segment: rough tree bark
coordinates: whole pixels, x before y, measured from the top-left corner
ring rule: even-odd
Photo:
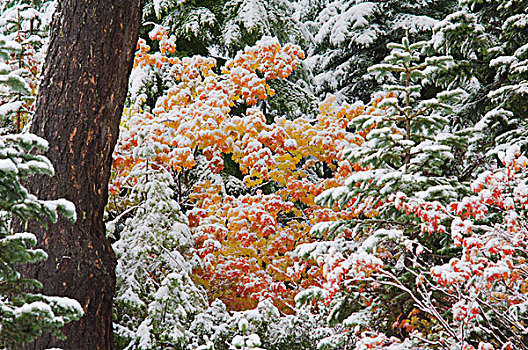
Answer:
[[[118,137],[119,126],[141,22],[142,0],[60,0],[52,27],[51,38],[31,131],[49,141],[48,156],[55,168],[55,177],[36,177],[29,180],[28,187],[41,199],[66,198],[76,205],[78,219],[75,224],[63,219],[45,229],[32,223],[31,232],[36,232],[41,247],[50,255],[47,261],[28,268],[27,273],[42,282],[44,294],[76,298],[85,309],[85,315],[80,321],[71,323],[62,329],[68,340],[62,341],[50,336],[43,336],[26,348],[40,350],[55,347],[66,349],[112,349],[112,302],[115,286],[115,255],[105,235],[103,214],[107,199],[107,189],[111,166],[111,156]]]

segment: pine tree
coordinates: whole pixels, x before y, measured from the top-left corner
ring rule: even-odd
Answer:
[[[19,271],[20,265],[34,263],[48,258],[44,250],[31,248],[36,244],[36,236],[27,232],[14,232],[11,225],[14,219],[26,222],[31,219],[42,221],[56,222],[59,214],[75,220],[75,210],[72,203],[64,200],[40,200],[25,189],[20,182],[35,174],[53,175],[53,168],[50,163],[44,156],[31,154],[34,151],[47,149],[47,141],[30,134],[0,135],[0,336],[0,347],[16,348],[30,342],[42,333],[51,333],[62,338],[60,328],[66,323],[80,318],[83,312],[79,303],[73,299],[48,296],[31,291],[42,287],[41,283],[34,279],[23,277]]]
[[[519,145],[525,152],[528,146],[528,125],[526,119],[528,111],[525,101],[527,96],[528,76],[528,26],[527,1],[502,1],[496,5],[487,4],[483,6],[474,1],[468,1],[467,5],[476,12],[479,22],[485,26],[485,32],[492,35],[491,44],[487,50],[488,54],[487,60],[494,73],[494,80],[488,89],[489,108],[483,118],[476,125],[482,135],[480,142],[495,146],[489,151],[496,156],[498,152],[504,152],[512,145]]]
[[[73,204],[63,199],[55,200],[40,200],[23,186],[22,182],[32,175],[37,174],[53,175],[53,167],[46,157],[34,153],[47,149],[48,142],[32,134],[6,134],[7,129],[0,129],[0,348],[4,347],[17,349],[44,333],[51,333],[59,337],[63,337],[60,329],[64,324],[77,319],[83,314],[82,309],[78,302],[72,299],[48,296],[34,292],[43,285],[35,279],[24,277],[19,271],[21,266],[47,259],[46,251],[31,248],[36,245],[36,236],[28,232],[14,232],[13,221],[26,223],[30,220],[38,220],[42,222],[56,222],[60,214],[75,221],[75,209]],[[18,93],[29,93],[28,85],[17,69],[4,63],[0,68],[0,89],[14,96]],[[21,50],[21,46],[0,34],[0,59],[7,59]],[[1,108],[3,104],[0,108],[0,119],[7,118],[10,108]],[[9,103],[18,104],[15,99]]]
[[[329,92],[337,95],[339,101],[360,99],[366,102],[371,98],[371,94],[376,91],[376,80],[366,71],[370,66],[380,63],[389,52],[386,47],[388,43],[396,41],[404,35],[407,28],[414,40],[425,40],[438,20],[443,19],[458,3],[452,0],[434,1],[425,0],[419,1],[394,0],[386,1],[363,1],[335,0],[326,2],[305,0],[298,2],[297,11],[300,21],[306,25],[306,29],[313,35],[308,47],[303,47],[308,55],[307,66],[314,78],[311,82],[316,95],[320,98]],[[309,12],[307,8],[314,9]]]
[[[45,55],[49,30],[49,26],[55,7],[55,1],[40,2],[18,0],[14,1],[6,1],[0,5],[0,32],[17,50],[0,54],[0,62],[13,73],[21,78],[26,83],[15,90],[9,89],[0,89],[0,107],[4,115],[3,126],[20,131],[28,122],[34,108],[34,102],[38,85],[38,81]]]
[[[30,88],[23,76],[17,69],[10,64],[11,57],[15,55],[22,50],[21,45],[5,36],[0,33],[0,119],[0,125],[4,127],[12,126],[12,115],[18,113],[25,102],[20,97],[30,95]]]
[[[376,111],[356,117],[349,125],[360,131],[368,132],[365,143],[345,151],[349,161],[365,169],[351,176],[348,180],[349,184],[344,194],[334,195],[343,189],[332,189],[320,196],[322,204],[337,201],[343,206],[347,205],[360,210],[367,216],[376,215],[375,221],[384,220],[398,220],[396,210],[389,206],[384,206],[385,199],[399,191],[426,200],[436,199],[445,202],[455,198],[460,190],[456,170],[451,165],[455,157],[454,153],[466,147],[467,131],[450,132],[450,118],[456,103],[465,93],[461,89],[441,91],[435,94],[432,88],[426,89],[424,85],[447,68],[452,60],[449,56],[424,57],[419,53],[428,44],[424,42],[411,43],[406,35],[400,44],[392,43],[387,46],[392,50],[383,63],[370,67],[369,71],[388,82],[383,88],[382,96],[370,106]],[[368,221],[361,220],[362,225],[372,225]],[[427,94],[432,94],[431,98],[427,98]]]
[[[449,15],[435,26],[431,47],[437,52],[450,54],[457,60],[446,77],[451,85],[457,84],[470,93],[455,123],[463,127],[474,126],[475,137],[472,141],[473,163],[472,168],[477,169],[485,167],[501,165],[497,156],[500,151],[504,152],[512,144],[516,144],[525,149],[527,140],[526,107],[524,101],[526,96],[527,66],[526,41],[528,37],[527,17],[525,9],[528,5],[525,1],[500,1],[491,3],[475,0],[463,0],[461,10]]]
[[[346,151],[348,160],[364,169],[350,176],[347,181],[348,185],[328,190],[318,197],[318,203],[344,207],[356,213],[357,220],[317,225],[313,232],[334,232],[328,237],[339,237],[335,242],[320,244],[320,252],[326,252],[323,261],[330,266],[336,266],[342,263],[354,265],[365,259],[371,261],[366,265],[375,266],[382,265],[401,280],[404,285],[414,285],[414,277],[404,270],[412,267],[411,256],[407,252],[409,245],[423,247],[432,254],[426,259],[434,259],[446,245],[445,237],[430,235],[436,223],[433,217],[430,222],[419,222],[395,207],[392,199],[397,192],[420,201],[446,203],[457,198],[465,189],[457,178],[458,171],[454,165],[455,154],[464,149],[468,131],[451,132],[449,125],[456,103],[465,93],[460,90],[437,91],[428,83],[449,66],[452,58],[445,56],[424,57],[421,53],[427,42],[410,43],[408,35],[399,44],[393,43],[388,45],[392,52],[381,63],[368,69],[379,78],[384,78],[389,83],[383,86],[384,92],[366,109],[371,111],[352,120],[350,125],[367,134],[365,142]],[[356,284],[343,291],[339,290],[339,280],[334,280],[328,300],[336,293],[336,301],[330,317],[335,322],[341,322],[353,312],[365,307],[365,298],[371,307],[370,324],[391,334],[391,327],[399,313],[410,313],[412,306],[408,296],[399,289],[384,287],[378,290],[367,285],[359,279]],[[350,227],[355,234],[354,242],[343,242],[338,232],[344,227]],[[317,245],[298,250],[301,255],[309,256]]]

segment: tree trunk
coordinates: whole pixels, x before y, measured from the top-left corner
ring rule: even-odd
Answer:
[[[73,297],[83,305],[85,315],[77,322],[72,322],[62,329],[67,338],[64,342],[47,334],[26,347],[41,350],[58,346],[66,350],[79,349],[112,349],[112,301],[115,288],[115,255],[106,237],[103,218],[114,147],[117,141],[120,119],[126,94],[142,17],[142,0],[60,0],[52,27],[51,38],[31,131],[49,141],[48,157],[55,167],[55,177],[35,177],[29,180],[28,188],[41,199],[65,198],[76,204],[77,218],[75,224],[63,219],[45,229],[33,222],[30,231],[36,233],[40,245],[49,255],[47,261],[29,267],[26,272],[43,283],[43,294]]]

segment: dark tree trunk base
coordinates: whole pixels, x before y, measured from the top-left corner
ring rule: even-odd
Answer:
[[[39,176],[29,180],[28,188],[41,199],[65,198],[75,203],[78,218],[76,223],[61,219],[47,229],[33,223],[28,230],[36,233],[40,245],[50,256],[47,261],[27,268],[26,273],[44,283],[44,294],[76,298],[84,308],[85,316],[62,329],[68,340],[61,341],[49,336],[43,336],[25,348],[41,350],[57,346],[66,350],[79,350],[112,349],[112,302],[115,286],[115,255],[105,235],[103,219],[112,160],[111,156],[118,137],[119,126],[141,22],[142,0],[61,0],[58,4],[42,81],[37,99],[36,113],[30,131],[47,139],[50,145],[47,155],[54,166],[56,175],[52,178]]]

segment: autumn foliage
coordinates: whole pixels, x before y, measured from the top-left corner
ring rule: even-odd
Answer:
[[[159,41],[160,52],[152,53],[144,41],[139,41],[135,64],[137,68],[148,66],[169,71],[174,83],[157,101],[153,109],[144,108],[145,98],[140,97],[133,106],[125,110],[120,139],[114,155],[114,172],[110,186],[111,202],[127,206],[140,199],[119,199],[125,188],[135,186],[139,175],[151,171],[169,172],[182,181],[193,169],[204,164],[213,177],[184,182],[185,196],[180,196],[181,203],[188,206],[187,215],[196,243],[195,249],[202,262],[195,270],[195,279],[206,288],[210,299],[220,298],[230,309],[239,310],[255,306],[260,299],[270,297],[285,311],[293,309],[293,298],[298,291],[310,285],[320,285],[322,276],[317,263],[300,260],[293,252],[298,245],[313,240],[309,234],[311,227],[321,220],[345,220],[356,214],[337,208],[324,208],[314,203],[314,198],[326,189],[343,184],[345,180],[357,167],[341,157],[341,151],[351,144],[361,144],[364,136],[347,130],[348,122],[366,109],[362,104],[338,106],[331,95],[320,106],[320,112],[316,119],[299,118],[294,120],[276,117],[273,123],[267,123],[265,115],[253,105],[275,94],[266,81],[287,78],[300,64],[304,54],[298,46],[290,44],[281,46],[276,39],[265,37],[218,68],[214,59],[197,56],[182,58],[173,57],[174,43],[163,27],[157,26],[150,34],[151,39]],[[246,195],[227,195],[224,187],[214,176],[223,172],[225,158],[234,162],[242,175]],[[233,113],[233,108],[247,105],[244,113]],[[263,186],[272,184],[274,191],[262,190]],[[325,169],[331,176],[317,176]]]
[[[126,194],[147,174],[163,173],[175,179],[176,196],[190,227],[198,262],[193,269],[193,280],[205,288],[209,301],[221,299],[229,310],[248,310],[269,297],[282,312],[289,313],[295,308],[294,299],[300,291],[319,290],[318,298],[330,306],[343,297],[355,295],[356,305],[374,314],[382,312],[381,300],[388,287],[393,296],[404,294],[412,306],[399,306],[400,313],[387,333],[365,324],[342,328],[354,341],[356,349],[390,349],[398,344],[412,348],[413,344],[431,344],[439,348],[457,347],[467,350],[514,349],[522,343],[511,330],[521,329],[526,321],[523,307],[526,303],[526,211],[528,196],[524,180],[528,162],[515,147],[499,155],[504,169],[482,173],[470,187],[474,194],[457,201],[444,202],[397,191],[376,196],[376,171],[374,165],[354,164],[348,154],[377,146],[376,137],[398,140],[409,138],[410,129],[403,133],[393,108],[399,97],[396,92],[380,93],[370,104],[338,105],[335,97],[329,96],[319,104],[319,113],[314,119],[277,117],[270,121],[260,105],[275,93],[268,82],[273,79],[286,79],[301,64],[304,54],[298,46],[289,44],[281,46],[276,39],[265,37],[218,68],[216,59],[197,56],[182,58],[175,57],[174,40],[162,26],[156,26],[149,36],[159,44],[160,51],[152,53],[144,41],[139,41],[135,64],[138,69],[148,67],[168,72],[170,85],[150,107],[146,95],[140,95],[124,113],[120,140],[114,156],[114,170],[110,186],[111,202],[117,212],[143,200]],[[394,221],[376,217],[380,208],[386,212],[392,207]],[[438,240],[448,242],[449,254],[439,254]],[[436,149],[424,141],[423,150],[432,157]],[[409,162],[417,155],[409,149],[403,158]],[[506,330],[496,337],[494,324],[499,324]],[[346,223],[359,221],[365,226],[360,229]],[[362,195],[361,186],[368,186],[373,191]],[[347,186],[353,190],[354,196],[345,196]],[[388,119],[395,127],[383,128]],[[354,124],[362,126],[356,131],[349,127]],[[449,146],[441,145],[438,149],[445,151]]]
[[[391,201],[409,216],[418,219],[423,235],[448,235],[459,252],[445,263],[431,264],[430,250],[410,240],[401,242],[407,249],[414,268],[407,270],[415,275],[415,288],[402,284],[388,264],[390,257],[378,242],[370,241],[372,251],[361,250],[347,257],[335,251],[324,259],[324,268],[326,282],[322,284],[331,296],[346,285],[368,281],[373,285],[396,287],[407,293],[413,301],[415,309],[410,315],[402,317],[393,327],[405,329],[412,339],[448,347],[456,345],[468,350],[520,349],[525,347],[522,339],[515,335],[515,330],[523,328],[526,321],[524,306],[528,300],[526,258],[528,193],[525,181],[528,169],[528,160],[522,156],[518,147],[513,146],[506,152],[501,152],[498,157],[505,167],[494,172],[488,171],[481,174],[471,185],[473,194],[445,206],[437,202],[430,202],[408,197],[401,192],[392,196]],[[390,344],[399,343],[400,339],[366,331],[358,344],[358,349],[383,349]],[[420,313],[433,322],[436,333],[424,333],[423,327],[416,327],[415,313]],[[392,232],[377,232],[375,236],[391,237],[396,240],[404,238],[397,229]],[[502,330],[498,333],[495,324],[500,324]]]

